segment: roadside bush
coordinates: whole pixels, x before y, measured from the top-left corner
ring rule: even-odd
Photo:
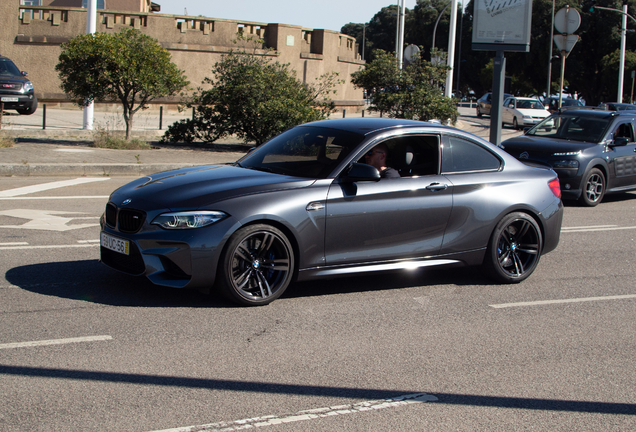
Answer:
[[[194,119],[180,120],[169,127],[162,140],[176,142],[190,142],[198,140],[212,142],[227,136],[234,136],[246,142],[259,144],[276,135],[296,125],[307,122],[324,119],[334,110],[334,103],[327,98],[339,81],[336,73],[326,74],[319,78],[316,85],[307,85],[297,80],[289,65],[271,61],[266,55],[256,55],[256,49],[251,53],[241,50],[231,52],[212,68],[214,78],[205,78],[203,83],[212,87],[208,90],[198,89],[191,99],[184,104],[187,108],[195,107]],[[255,45],[263,42],[254,40]]]

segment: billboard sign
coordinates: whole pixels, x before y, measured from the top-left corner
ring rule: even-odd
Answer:
[[[472,50],[500,51],[514,51],[529,52],[531,31],[532,0],[475,0],[472,42]]]

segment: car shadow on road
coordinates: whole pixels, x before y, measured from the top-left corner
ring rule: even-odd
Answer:
[[[134,277],[109,269],[97,260],[54,262],[21,266],[10,269],[5,276],[8,282],[25,290],[39,294],[114,306],[173,307],[226,307],[232,305],[221,298],[213,298],[197,291],[156,286],[144,277]]]
[[[85,260],[34,264],[16,267],[7,271],[5,277],[8,282],[25,290],[39,294],[114,306],[232,308],[238,306],[227,301],[219,294],[206,295],[195,290],[164,287],[154,285],[144,277],[134,277],[109,269],[97,260]],[[281,298],[297,298],[376,291],[437,285],[482,285],[493,284],[476,268],[453,268],[452,270],[440,268],[436,269],[380,273],[293,283]]]

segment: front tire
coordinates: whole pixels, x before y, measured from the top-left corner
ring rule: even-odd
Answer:
[[[599,204],[603,198],[605,191],[605,178],[602,172],[597,168],[592,168],[586,175],[582,183],[583,187],[582,194],[578,201],[583,205],[589,207],[593,207]]]
[[[513,129],[518,130],[519,128],[518,122],[516,117],[514,117],[513,120]]]
[[[280,297],[291,282],[295,267],[293,249],[287,237],[278,229],[269,225],[260,224],[244,227],[235,232],[228,242],[221,257],[221,266],[217,279],[218,288],[228,299],[243,305],[254,306],[266,305]]]
[[[36,97],[34,97],[31,106],[25,108],[17,109],[15,110],[21,115],[31,115],[36,112],[38,105],[38,101]]]
[[[518,283],[529,277],[538,265],[542,248],[542,236],[541,231],[536,221],[526,213],[516,212],[507,215],[498,223],[491,237],[484,261],[483,267],[488,276],[501,283]]]

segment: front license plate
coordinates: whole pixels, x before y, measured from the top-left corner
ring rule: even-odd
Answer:
[[[16,97],[2,97],[1,100],[3,102],[17,102],[20,100]]]
[[[101,234],[101,246],[105,248],[125,255],[129,255],[129,241],[117,238],[103,232]]]

